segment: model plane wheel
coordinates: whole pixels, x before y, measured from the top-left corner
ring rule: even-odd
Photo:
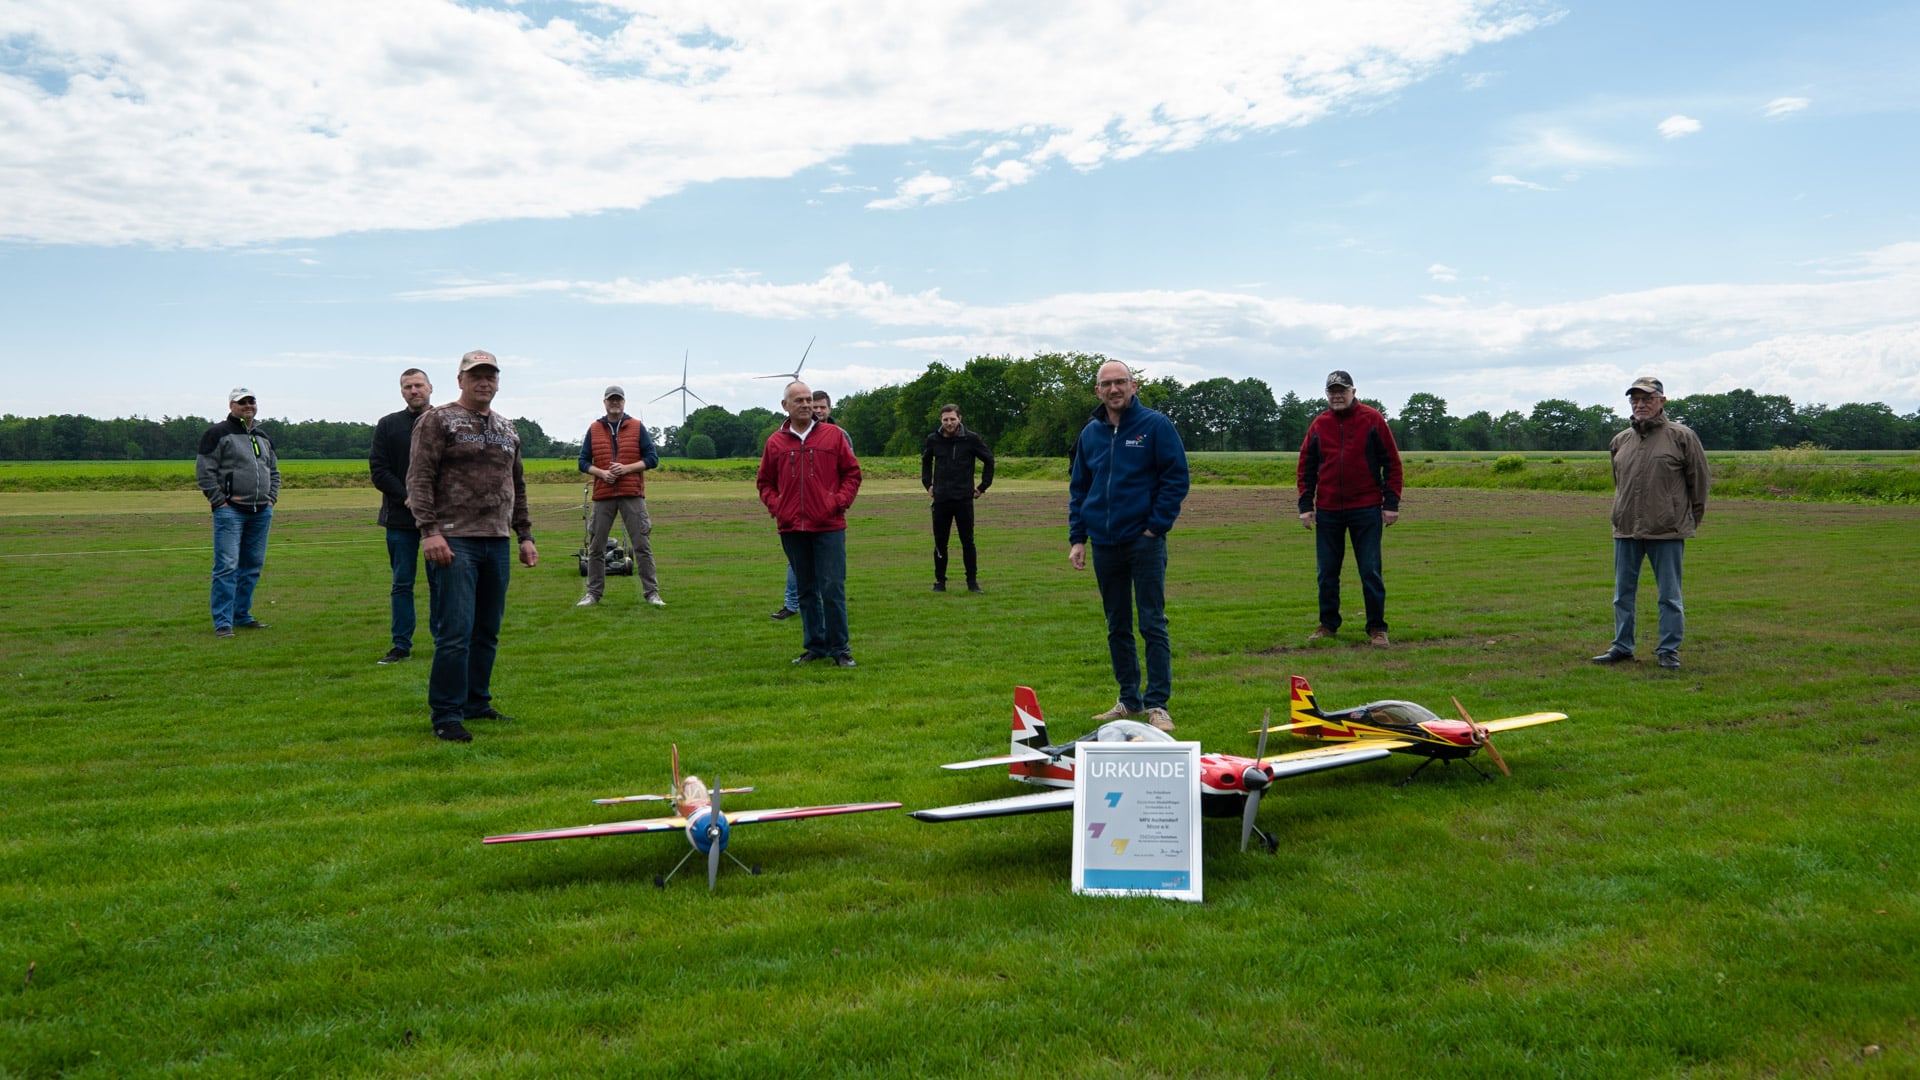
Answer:
[[[761,876],[761,868],[757,863],[751,866],[749,871],[751,876]]]
[[[658,875],[656,875],[653,880],[656,887],[664,890],[666,884],[665,877]]]

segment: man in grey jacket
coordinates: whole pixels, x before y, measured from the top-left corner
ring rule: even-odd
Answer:
[[[1607,651],[1591,658],[1594,663],[1609,665],[1632,660],[1635,646],[1635,608],[1642,560],[1652,565],[1658,593],[1659,633],[1656,655],[1661,668],[1680,669],[1679,650],[1685,633],[1681,585],[1684,541],[1693,536],[1705,512],[1710,479],[1702,445],[1695,433],[1665,416],[1663,385],[1657,378],[1641,377],[1628,389],[1632,415],[1631,427],[1612,438],[1610,449],[1616,492],[1612,511],[1615,563],[1615,638]]]
[[[234,637],[235,629],[262,630],[269,625],[254,618],[250,604],[263,567],[273,511],[281,480],[271,439],[256,425],[257,401],[252,390],[237,387],[229,393],[229,416],[203,432],[197,447],[195,478],[212,511],[214,556],[209,600],[216,637]]]

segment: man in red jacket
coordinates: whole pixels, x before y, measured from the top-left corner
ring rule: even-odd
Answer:
[[[783,547],[797,579],[804,651],[791,662],[800,664],[829,658],[839,667],[855,667],[850,648],[845,586],[846,564],[845,513],[857,496],[863,475],[849,439],[839,427],[815,420],[813,393],[805,382],[789,382],[782,402],[789,419],[767,439],[756,480],[760,497],[777,523]]]
[[[593,477],[591,531],[588,543],[587,590],[576,606],[597,606],[603,597],[605,578],[605,548],[616,512],[625,524],[633,549],[633,559],[646,603],[663,607],[650,544],[650,520],[646,504],[644,472],[658,467],[658,452],[642,420],[624,413],[624,390],[618,385],[607,387],[602,399],[607,413],[587,429],[578,460],[578,470]]]
[[[1347,538],[1349,534],[1361,578],[1370,645],[1383,648],[1389,644],[1381,554],[1382,530],[1398,521],[1403,468],[1392,433],[1382,413],[1358,401],[1352,378],[1345,370],[1330,372],[1325,386],[1329,405],[1311,424],[1302,445],[1297,470],[1299,520],[1304,528],[1316,530],[1320,622],[1308,640],[1334,637],[1341,623],[1339,586]]]

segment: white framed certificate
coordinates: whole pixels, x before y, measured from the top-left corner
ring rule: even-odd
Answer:
[[[1203,900],[1200,835],[1200,744],[1196,742],[1082,743],[1075,746],[1073,888],[1076,893],[1115,896],[1153,896],[1196,902]]]

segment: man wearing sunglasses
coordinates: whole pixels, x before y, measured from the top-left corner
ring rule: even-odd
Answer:
[[[257,402],[252,390],[237,387],[229,393],[229,416],[203,432],[197,448],[196,479],[212,510],[214,550],[210,603],[216,637],[233,637],[236,629],[257,631],[268,627],[251,613],[252,597],[263,567],[271,521],[281,479],[271,439],[256,424]]]

